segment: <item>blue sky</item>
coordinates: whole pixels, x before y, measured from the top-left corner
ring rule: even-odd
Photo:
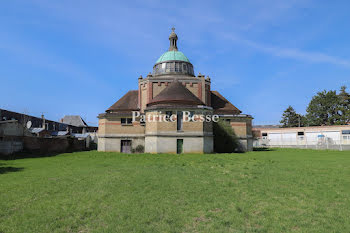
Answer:
[[[350,3],[346,1],[269,0],[225,1],[156,1],[72,1],[12,0],[2,2],[0,9],[0,108],[16,111],[38,116],[43,112],[48,119],[57,120],[67,114],[77,114],[82,116],[91,124],[97,125],[97,115],[109,107],[130,89],[137,89],[137,80],[140,75],[147,76],[160,55],[168,49],[170,28],[174,26],[179,37],[178,47],[193,63],[196,74],[200,72],[211,77],[213,90],[217,90],[245,113],[253,115],[255,124],[275,124],[279,122],[282,112],[290,105],[303,114],[309,101],[315,93],[324,89],[339,89],[342,84],[350,87],[350,28],[348,24],[350,20]]]

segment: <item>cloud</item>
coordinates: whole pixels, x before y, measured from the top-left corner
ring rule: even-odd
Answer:
[[[314,63],[324,63],[342,66],[350,68],[350,60],[348,60],[341,58],[318,52],[313,52],[305,51],[295,48],[286,48],[268,45],[241,38],[236,36],[230,35],[223,35],[224,38],[240,44],[242,44],[260,51],[277,57],[288,58],[296,60],[309,62]]]

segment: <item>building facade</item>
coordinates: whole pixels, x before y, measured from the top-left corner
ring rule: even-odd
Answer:
[[[211,121],[200,121],[200,119],[217,115],[231,125],[246,150],[251,150],[253,141],[252,132],[252,116],[244,114],[218,92],[211,90],[211,79],[201,74],[195,75],[193,66],[187,57],[178,50],[177,43],[178,38],[173,29],[169,37],[170,45],[168,51],[161,55],[153,67],[153,72],[144,77],[140,76],[138,80],[138,89],[129,91],[120,99],[103,113],[99,115],[99,130],[98,151],[130,152],[138,147],[143,147],[146,153],[213,153],[213,126]],[[137,121],[132,120],[133,112],[139,112]],[[163,121],[171,117],[174,121]]]
[[[253,146],[260,147],[258,146],[277,147],[304,148],[313,149],[325,149],[346,150],[350,150],[350,125],[335,125],[333,126],[321,126],[301,127],[283,128],[279,128],[257,127],[253,129],[256,139]]]

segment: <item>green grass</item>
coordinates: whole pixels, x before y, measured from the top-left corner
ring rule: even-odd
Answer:
[[[350,232],[350,152],[279,149],[281,150],[253,152],[243,154],[179,155],[160,155],[136,154],[130,155],[92,151],[58,155],[54,157],[21,159],[5,161],[0,159],[0,232],[136,232]]]

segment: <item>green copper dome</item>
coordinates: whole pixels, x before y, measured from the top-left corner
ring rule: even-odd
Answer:
[[[159,59],[155,62],[158,63],[160,63],[161,62],[175,60],[189,62],[189,60],[183,53],[179,51],[174,51],[168,51],[161,55]]]

